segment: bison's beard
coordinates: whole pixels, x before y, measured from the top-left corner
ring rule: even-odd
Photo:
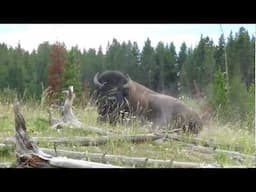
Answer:
[[[124,95],[122,90],[114,89],[110,89],[112,90],[104,91],[100,90],[96,90],[95,95],[94,93],[96,100],[95,98],[97,108],[98,116],[97,120],[101,122],[108,122],[111,124],[115,124],[118,122],[122,121],[126,113],[126,117],[130,112],[129,107],[129,103]]]

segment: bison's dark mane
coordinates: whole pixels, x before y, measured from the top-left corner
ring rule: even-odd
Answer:
[[[127,83],[127,76],[125,76],[122,72],[118,71],[105,71],[98,76],[98,81],[104,85],[103,87],[97,87],[94,92],[93,97],[98,108],[99,120],[103,120],[103,121],[107,120],[111,123],[115,123],[120,117],[120,115],[123,116],[124,112],[129,112],[129,105],[126,98],[128,95],[128,90],[122,86]]]

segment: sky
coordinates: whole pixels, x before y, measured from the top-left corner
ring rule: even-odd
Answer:
[[[139,48],[141,51],[147,38],[151,39],[151,44],[154,48],[161,40],[165,45],[173,42],[176,48],[176,52],[179,51],[182,42],[185,42],[188,47],[195,47],[198,43],[202,34],[204,38],[207,36],[214,41],[214,44],[218,44],[218,40],[222,32],[221,27],[222,27],[224,33],[224,37],[227,38],[232,30],[233,34],[237,33],[240,27],[244,27],[248,31],[250,36],[255,35],[256,28],[256,24],[0,24],[0,43],[4,43],[15,48],[19,42],[22,48],[30,52],[34,49],[36,50],[39,44],[48,41],[49,43],[64,42],[68,50],[73,46],[77,46],[80,50],[92,48],[97,50],[101,46],[104,54],[108,43],[111,43],[114,37],[118,42],[122,43],[123,41],[128,42],[128,40],[137,42]]]

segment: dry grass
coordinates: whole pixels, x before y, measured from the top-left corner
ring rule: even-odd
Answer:
[[[71,145],[67,146],[58,146],[59,149],[64,149],[76,151],[86,151],[129,156],[144,157],[154,159],[162,159],[180,161],[190,161],[204,163],[217,163],[225,165],[238,165],[255,166],[255,162],[248,160],[241,162],[232,159],[226,155],[220,153],[210,154],[206,154],[193,151],[189,151],[185,149],[181,142],[170,140],[160,143],[155,142],[151,143],[135,144],[127,142],[109,142],[105,145],[101,146],[87,146],[89,147]],[[248,154],[255,154],[255,136],[250,133],[246,130],[240,129],[236,124],[232,123],[221,125],[215,120],[213,119],[206,123],[202,132],[197,137],[209,141],[219,143],[219,149],[233,150],[237,149],[237,145],[241,147],[240,152]],[[26,121],[28,132],[31,137],[37,136],[54,137],[65,137],[84,136],[97,137],[97,133],[91,133],[85,130],[74,129],[66,127],[58,131],[49,127],[48,122],[48,116],[46,108],[36,104],[27,104],[22,106],[22,112]],[[148,125],[142,126],[136,118],[128,120],[129,123],[124,125],[118,124],[115,127],[108,124],[97,124],[97,114],[96,109],[92,106],[88,106],[84,109],[74,107],[74,112],[80,121],[83,123],[84,127],[91,126],[100,127],[105,130],[118,132],[123,135],[131,135],[144,133],[150,131],[150,122]],[[12,105],[4,104],[0,104],[0,139],[3,140],[4,138],[14,136],[14,117]],[[5,149],[0,149],[0,161],[15,161],[14,150],[13,148],[11,152]],[[187,99],[185,102],[192,106],[198,106],[198,103]],[[53,148],[53,144],[39,144],[39,147],[46,147]],[[53,115],[58,116],[58,111]],[[121,161],[118,165],[122,165]]]

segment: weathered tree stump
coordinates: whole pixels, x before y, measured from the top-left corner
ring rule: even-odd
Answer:
[[[58,119],[52,117],[51,111],[52,110],[48,109],[49,119],[49,123],[53,128],[57,128],[64,124],[66,124],[70,125],[74,127],[81,127],[82,124],[77,118],[74,114],[72,109],[73,101],[75,97],[75,93],[73,91],[73,86],[71,86],[67,89],[69,90],[64,90],[63,92],[65,95],[65,100],[62,113],[60,118]]]
[[[63,92],[65,95],[65,100],[62,112],[61,113],[61,117],[59,118],[55,118],[52,116],[52,112],[50,108],[48,109],[49,121],[49,125],[53,128],[57,128],[57,129],[65,126],[66,127],[70,127],[79,129],[83,129],[89,132],[92,132],[103,135],[116,135],[113,133],[96,127],[88,126],[83,126],[81,122],[78,119],[73,112],[72,108],[74,97],[75,99],[75,94],[73,90],[73,86],[70,86],[68,90],[64,90]]]

